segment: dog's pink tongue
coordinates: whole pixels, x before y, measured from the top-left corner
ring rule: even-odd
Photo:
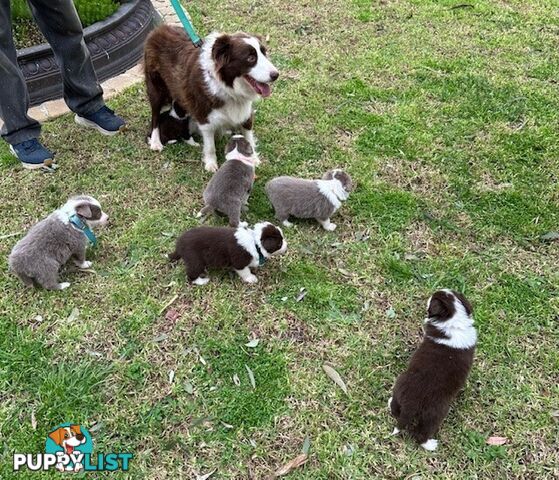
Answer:
[[[260,93],[262,97],[267,97],[271,95],[271,88],[269,84],[265,83],[257,82],[260,92]]]

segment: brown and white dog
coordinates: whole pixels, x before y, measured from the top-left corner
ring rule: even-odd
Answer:
[[[262,222],[255,225],[253,229],[241,227],[236,228],[224,227],[197,227],[184,232],[177,240],[174,252],[168,255],[171,261],[182,259],[185,265],[189,281],[197,285],[204,285],[210,281],[206,274],[208,268],[225,268],[234,269],[241,279],[248,283],[257,283],[257,277],[251,272],[251,268],[262,266],[270,256],[280,255],[286,252],[287,246],[281,229],[268,222]]]
[[[215,146],[215,136],[217,132],[229,129],[240,131],[255,149],[255,138],[252,130],[253,122],[253,102],[261,97],[268,97],[271,93],[271,84],[279,77],[279,72],[267,57],[266,49],[259,38],[242,32],[231,34],[214,32],[206,37],[201,48],[195,48],[182,28],[163,25],[150,34],[146,41],[144,53],[144,66],[147,91],[152,113],[150,148],[156,151],[162,151],[159,128],[160,113],[165,105],[175,102],[193,118],[203,138],[203,160],[206,170],[214,172],[218,169]]]
[[[60,427],[49,434],[49,437],[58,445],[63,448],[65,454],[69,456],[73,454],[75,448],[85,443],[86,439],[82,433],[79,425],[71,425],[67,427]],[[68,469],[72,469],[74,472],[78,472],[83,469],[83,465],[81,463],[77,463],[72,467],[68,467]],[[64,471],[65,467],[61,462],[55,466],[60,471]]]
[[[424,329],[425,333],[423,341],[410,360],[407,370],[398,377],[391,397],[388,402],[390,411],[397,421],[393,434],[397,434],[403,429],[426,450],[435,451],[439,443],[434,437],[448,412],[452,401],[464,386],[472,365],[477,336],[476,330],[473,325],[472,308],[467,299],[460,293],[445,289],[435,292],[428,302],[428,317],[425,321]]]

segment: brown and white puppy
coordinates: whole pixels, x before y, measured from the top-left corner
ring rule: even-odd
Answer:
[[[61,427],[49,433],[49,437],[58,445],[63,448],[65,454],[69,456],[73,454],[75,448],[85,443],[86,439],[82,433],[79,425],[71,425],[67,427]],[[57,463],[56,468],[60,471],[65,471],[65,470],[77,472],[83,469],[83,465],[81,463],[77,463],[72,466],[68,465],[67,470],[62,463]]]
[[[81,269],[86,269],[91,267],[92,262],[84,260],[88,239],[83,228],[78,228],[77,223],[82,227],[92,228],[106,224],[108,220],[108,215],[102,211],[99,202],[91,196],[81,195],[71,198],[60,208],[32,227],[24,238],[19,241],[13,248],[8,260],[10,270],[15,273],[26,286],[41,285],[44,289],[55,290],[63,290],[71,285],[67,282],[59,283],[58,276],[60,268],[70,259]]]
[[[293,226],[288,220],[289,216],[300,218],[315,218],[325,230],[332,231],[336,229],[336,224],[330,222],[330,217],[341,207],[341,202],[347,200],[352,188],[352,181],[350,176],[342,170],[335,169],[325,173],[321,180],[309,180],[285,176],[275,178],[269,181],[265,187],[267,195],[275,210],[276,217],[286,227]]]
[[[249,142],[241,135],[234,135],[228,143],[225,150],[226,161],[211,178],[203,193],[205,206],[198,214],[198,218],[217,211],[228,216],[230,227],[248,226],[247,222],[240,222],[241,211],[246,208],[249,195],[254,183],[255,173],[256,155]]]
[[[232,268],[246,283],[257,283],[257,277],[251,273],[251,268],[262,266],[270,256],[286,253],[287,245],[281,229],[268,222],[263,222],[255,225],[253,229],[221,227],[199,227],[186,231],[177,239],[175,251],[168,256],[171,261],[182,259],[185,264],[189,281],[197,285],[204,285],[210,280],[206,275],[207,268]]]
[[[474,351],[477,340],[477,333],[473,325],[472,308],[467,299],[460,293],[446,289],[435,292],[428,302],[428,316],[424,324],[425,335],[423,341],[412,357],[407,370],[398,377],[389,404],[390,411],[398,422],[393,434],[397,434],[404,429],[426,450],[435,451],[439,443],[434,437],[448,412],[452,401],[464,386],[473,362]]]
[[[214,139],[216,132],[227,129],[240,130],[255,149],[255,140],[252,129],[253,119],[253,102],[261,97],[268,97],[271,93],[271,84],[279,77],[279,72],[267,57],[265,48],[259,38],[245,33],[226,34],[215,32],[206,37],[201,48],[195,48],[182,28],[163,25],[150,34],[146,41],[144,53],[144,64],[147,92],[151,107],[152,115],[150,146],[152,150],[161,151],[163,147],[160,138],[159,128],[160,112],[163,106],[174,101],[194,119],[203,139],[203,159],[206,170],[215,172],[218,168]]]

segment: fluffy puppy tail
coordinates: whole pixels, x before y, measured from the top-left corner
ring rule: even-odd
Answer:
[[[178,261],[181,257],[175,250],[167,255],[169,260],[172,262]]]

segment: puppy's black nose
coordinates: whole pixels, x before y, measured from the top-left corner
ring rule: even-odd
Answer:
[[[80,433],[76,434],[76,436],[77,440],[82,441],[84,439],[84,435]]]
[[[270,75],[271,81],[275,81],[279,77],[279,73],[278,71],[274,71],[270,73]]]

